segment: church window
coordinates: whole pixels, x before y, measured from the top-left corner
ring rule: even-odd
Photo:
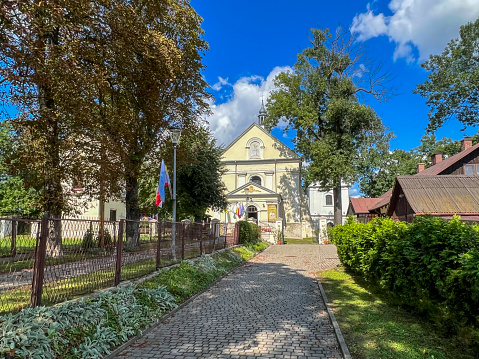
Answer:
[[[252,142],[250,146],[251,151],[250,156],[251,154],[251,158],[259,158],[260,156],[260,146],[259,142],[255,142],[257,141],[253,142]]]
[[[259,185],[261,185],[261,177],[257,176],[252,176],[254,177],[251,177],[250,181]]]
[[[328,206],[332,206],[333,204],[333,196],[329,194],[328,195],[327,194],[325,198],[326,202],[327,207]]]

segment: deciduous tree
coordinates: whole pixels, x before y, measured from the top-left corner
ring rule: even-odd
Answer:
[[[415,92],[426,98],[430,109],[428,130],[433,131],[440,127],[451,118],[455,118],[466,126],[478,124],[479,115],[479,18],[475,21],[460,27],[460,38],[450,41],[441,55],[431,55],[428,61],[424,62],[421,66],[429,72],[428,78],[424,83],[417,86]]]
[[[341,182],[352,183],[359,178],[358,165],[359,158],[368,149],[375,146],[376,140],[384,137],[385,129],[380,119],[372,108],[359,102],[360,93],[370,94],[380,100],[385,100],[389,94],[386,86],[387,76],[381,74],[380,69],[368,62],[362,49],[355,47],[354,38],[348,33],[338,29],[333,37],[328,29],[324,30],[313,29],[311,35],[311,47],[304,49],[297,57],[297,61],[292,71],[279,74],[274,81],[276,88],[272,93],[267,105],[269,117],[267,123],[271,129],[283,117],[287,122],[286,130],[296,130],[294,141],[296,148],[310,164],[307,170],[308,182],[318,181],[325,190],[333,189],[334,199],[334,224],[340,224],[342,219],[341,196]]]
[[[16,118],[16,131],[25,146],[24,156],[37,166],[43,182],[45,210],[51,217],[59,217],[66,208],[67,200],[61,184],[80,177],[87,193],[101,199],[119,194],[122,186],[125,192],[127,219],[139,221],[138,186],[142,164],[147,157],[152,161],[159,160],[151,156],[161,143],[168,140],[165,131],[172,123],[185,127],[198,120],[207,109],[206,83],[201,74],[203,67],[201,60],[207,45],[202,36],[201,19],[191,6],[189,0],[116,0],[80,1],[55,0],[40,2],[29,0],[4,0],[1,22],[2,61],[5,65],[1,74],[14,94],[8,98],[21,110]],[[139,234],[137,223],[129,221],[126,231],[129,244],[138,244]]]

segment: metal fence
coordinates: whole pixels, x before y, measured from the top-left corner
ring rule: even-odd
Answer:
[[[25,307],[54,304],[109,287],[118,285],[121,281],[134,279],[152,272],[159,268],[171,265],[185,259],[195,258],[204,253],[211,253],[219,249],[230,247],[239,243],[239,232],[234,224],[181,222],[137,222],[124,220],[116,221],[105,221],[78,219],[49,219],[35,220],[0,218],[0,314],[18,311]],[[135,226],[139,227],[139,233],[136,237],[126,235]]]

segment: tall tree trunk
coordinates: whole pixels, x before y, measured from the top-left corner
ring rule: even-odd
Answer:
[[[63,255],[62,246],[61,227],[62,225],[61,220],[63,204],[63,190],[61,184],[60,165],[61,163],[60,156],[59,124],[55,114],[55,105],[51,88],[47,85],[42,83],[38,85],[38,98],[41,120],[45,121],[45,133],[46,137],[45,146],[44,173],[44,210],[45,214],[49,220],[48,230],[47,253],[48,257],[60,257]],[[42,41],[45,48],[49,45],[54,46],[58,44],[58,29],[46,35]]]
[[[342,190],[341,181],[339,181],[339,184],[334,188],[333,189],[334,209],[334,225],[342,224]]]
[[[134,175],[127,176],[126,204],[126,219],[131,221],[126,221],[126,232],[127,242],[128,246],[139,246],[139,228],[140,212],[138,200],[138,177]]]

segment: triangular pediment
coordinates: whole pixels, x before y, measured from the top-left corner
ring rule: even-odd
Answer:
[[[227,160],[246,160],[246,150],[248,146],[248,142],[256,138],[261,140],[264,145],[264,150],[262,159],[300,159],[300,156],[298,155],[278,139],[256,123],[253,123],[241,134],[226,147],[223,153],[223,157]]]
[[[227,196],[233,196],[237,195],[246,196],[246,192],[245,189],[248,188],[249,190],[248,196],[263,195],[269,195],[274,194],[272,195],[277,195],[277,193],[258,184],[253,182],[248,182],[231,192],[226,195]]]

